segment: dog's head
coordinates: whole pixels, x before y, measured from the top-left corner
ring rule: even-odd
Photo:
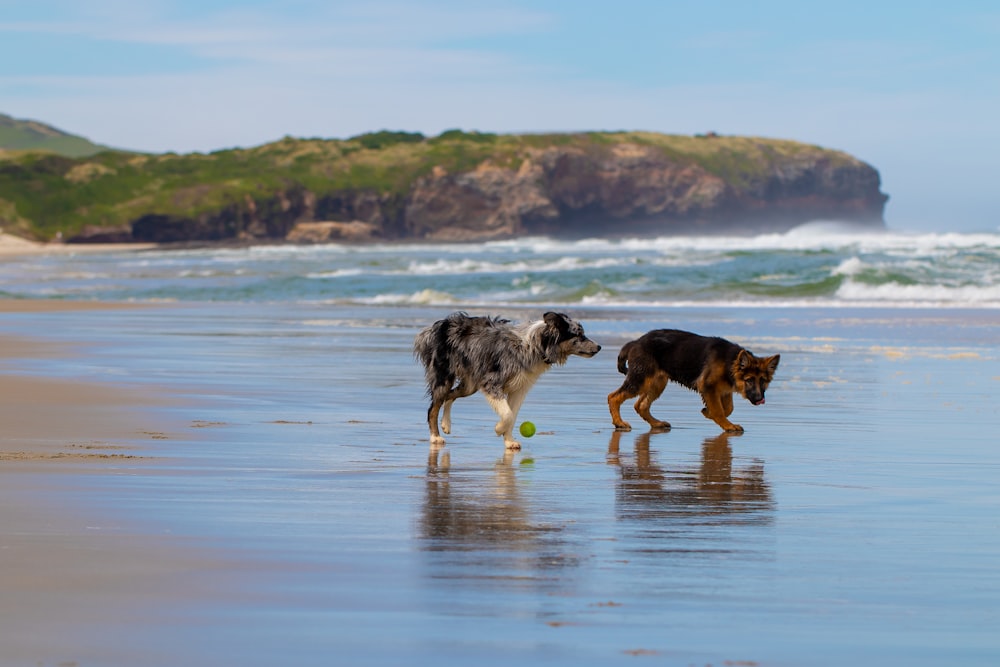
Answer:
[[[575,355],[586,357],[593,357],[601,350],[601,346],[585,336],[583,326],[576,321],[561,313],[548,312],[543,315],[544,328],[541,338],[545,361],[549,364],[564,364],[570,355]]]
[[[733,374],[737,391],[753,405],[761,405],[765,403],[765,391],[772,379],[780,360],[780,354],[764,358],[758,358],[746,350],[741,350],[733,366]]]

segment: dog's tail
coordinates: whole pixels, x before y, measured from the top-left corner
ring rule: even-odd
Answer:
[[[618,371],[622,374],[627,374],[627,362],[631,349],[636,345],[636,341],[630,341],[623,345],[619,353],[617,364]]]

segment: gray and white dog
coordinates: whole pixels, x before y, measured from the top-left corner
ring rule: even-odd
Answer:
[[[414,355],[423,363],[430,402],[427,416],[431,445],[443,445],[445,441],[440,432],[451,434],[451,407],[454,400],[481,391],[499,417],[494,431],[503,437],[507,449],[520,449],[520,444],[512,435],[518,412],[528,392],[542,374],[555,364],[564,364],[571,355],[594,357],[602,347],[586,337],[582,325],[561,313],[546,312],[541,320],[518,324],[497,317],[471,316],[463,312],[456,312],[424,329],[414,339]],[[439,432],[438,417],[443,406]]]

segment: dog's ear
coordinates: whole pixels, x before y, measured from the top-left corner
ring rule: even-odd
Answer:
[[[754,359],[753,355],[745,349],[740,349],[737,358],[737,366],[741,371],[745,370],[753,363]]]
[[[559,313],[552,312],[548,312],[543,315],[545,327],[541,335],[541,341],[544,359],[547,364],[555,364],[562,363],[563,360],[559,346],[560,341],[564,338],[563,334],[568,328],[565,316]]]
[[[769,374],[773,375],[777,368],[780,360],[780,355],[774,355],[765,359],[764,360],[765,367],[768,369]]]
[[[560,333],[567,331],[569,327],[567,317],[563,314],[549,311],[543,315],[543,320],[548,326],[553,328]]]

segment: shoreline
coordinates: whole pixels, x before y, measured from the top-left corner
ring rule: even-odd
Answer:
[[[32,241],[0,231],[0,257],[43,255],[69,255],[85,253],[95,253],[119,251],[135,251],[148,250],[157,248],[159,244],[147,243],[116,243],[84,244],[49,243]]]
[[[285,238],[229,238],[217,240],[193,240],[166,242],[116,242],[112,243],[66,242],[42,242],[29,240],[0,230],[0,258],[39,255],[64,255],[155,250],[232,249],[281,246],[308,247],[332,245],[354,247],[389,246],[409,247],[431,244],[475,246],[484,243],[517,241],[529,238],[541,238],[564,242],[598,239],[608,241],[657,239],[667,237],[679,239],[709,237],[732,238],[752,238],[759,235],[784,234],[801,227],[824,222],[819,220],[805,222],[787,229],[766,228],[749,230],[742,230],[737,226],[707,231],[697,226],[693,226],[668,230],[634,230],[627,234],[608,230],[592,234],[577,232],[551,233],[516,233],[485,237],[417,238],[385,238],[377,236],[365,239],[337,238],[314,242],[296,241]],[[836,223],[863,234],[880,233],[910,233],[906,230],[892,229],[883,222],[879,227],[849,222]]]

